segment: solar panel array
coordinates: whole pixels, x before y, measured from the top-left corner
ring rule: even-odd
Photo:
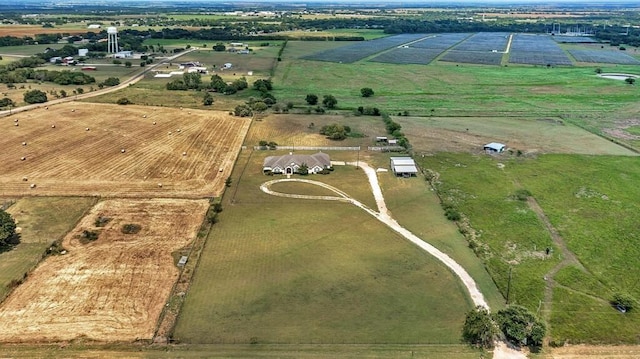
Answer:
[[[514,35],[510,51],[509,62],[517,64],[546,65],[573,65],[570,59],[567,55],[551,37],[547,35],[537,35],[517,34]]]
[[[570,53],[578,62],[599,63],[620,64],[629,65],[636,65],[640,64],[639,60],[629,55],[624,53],[604,50],[569,50]]]

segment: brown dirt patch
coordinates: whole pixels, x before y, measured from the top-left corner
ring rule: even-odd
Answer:
[[[47,195],[97,195],[111,197],[169,197],[200,198],[210,196],[219,196],[224,188],[224,182],[230,173],[250,123],[249,119],[230,116],[227,112],[140,106],[121,106],[108,104],[80,103],[71,102],[25,112],[0,119],[0,147],[4,149],[0,154],[3,170],[0,174],[0,196]],[[17,118],[19,126],[14,126]],[[37,188],[29,188],[34,183]]]
[[[179,272],[174,263],[171,253],[189,244],[196,235],[208,207],[207,200],[153,199],[149,200],[108,200],[98,203],[62,241],[67,254],[49,257],[34,270],[25,283],[18,287],[7,299],[0,308],[0,342],[63,341],[84,338],[99,341],[128,341],[153,338],[157,321]],[[83,244],[79,235],[86,229],[100,231],[97,240]],[[142,230],[137,234],[122,234],[121,227],[127,223],[141,224]],[[111,221],[101,228],[94,227],[95,219],[99,216],[112,217]]]
[[[43,28],[42,26],[32,25],[4,25],[0,27],[0,36],[12,36],[16,37],[33,36],[37,34],[55,34],[59,33],[78,34],[83,34],[89,31],[88,29],[68,28]]]
[[[640,357],[640,346],[623,345],[619,346],[601,346],[579,345],[567,346],[559,348],[550,348],[548,354],[544,355],[545,358],[563,359],[598,358],[634,359]]]
[[[617,121],[614,128],[608,128],[602,129],[606,134],[615,138],[627,140],[640,140],[640,136],[635,135],[625,131],[627,128],[635,126],[640,126],[640,119],[627,119],[629,120]]]

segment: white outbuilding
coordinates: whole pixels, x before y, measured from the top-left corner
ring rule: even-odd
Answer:
[[[417,176],[418,172],[417,166],[414,160],[410,157],[390,157],[390,166],[394,174],[399,177],[403,177],[408,178],[408,177]]]

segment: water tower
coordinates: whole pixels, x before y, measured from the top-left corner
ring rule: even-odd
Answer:
[[[108,37],[108,53],[116,53],[119,51],[118,42],[117,28],[115,27],[108,27],[107,31]]]

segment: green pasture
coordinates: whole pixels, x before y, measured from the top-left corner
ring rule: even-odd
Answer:
[[[262,193],[257,186],[275,177],[261,175],[262,152],[243,152],[233,175],[234,183],[225,195],[220,221],[212,229],[174,332],[174,339],[187,343],[324,343],[328,344],[349,343],[458,343],[465,313],[472,305],[462,284],[438,261],[417,249],[360,209],[346,203],[273,197]],[[365,176],[353,167],[343,167],[326,176],[313,176],[309,178],[335,183],[339,188],[361,200],[368,186]],[[357,183],[350,180],[355,174],[361,178]],[[347,180],[340,184],[343,175]]]
[[[406,110],[415,115],[456,116],[489,116],[522,115],[555,116],[567,114],[587,115],[615,111],[634,102],[637,95],[637,89],[622,82],[598,78],[592,68],[556,68],[515,66],[498,67],[436,63],[428,65],[400,65],[365,62],[345,64],[304,60],[290,56],[286,50],[274,78],[276,97],[302,104],[306,93],[314,93],[319,95],[332,94],[337,98],[339,109],[353,109],[359,106],[375,105],[392,113]],[[361,98],[359,90],[363,87],[371,87],[376,92],[372,98]],[[637,69],[632,66],[625,70],[621,65],[617,71],[631,71]]]
[[[619,313],[608,304],[615,292],[630,293],[637,301],[640,297],[640,276],[636,270],[640,265],[636,214],[639,209],[636,200],[640,194],[636,184],[640,176],[636,158],[624,156],[542,155],[536,158],[525,158],[504,154],[498,157],[440,153],[420,160],[423,166],[439,172],[439,190],[444,201],[451,203],[469,218],[472,226],[480,235],[479,239],[483,247],[478,251],[499,288],[505,296],[511,271],[510,300],[538,312],[543,303],[544,276],[563,258],[560,252],[552,243],[549,234],[525,202],[516,200],[512,195],[518,188],[530,191],[560,235],[585,268],[565,267],[556,275],[552,311],[549,316],[551,328],[550,337],[556,340],[595,343],[637,343],[637,338],[640,316],[632,311],[626,315]],[[547,246],[553,251],[547,257],[543,252]]]
[[[9,286],[12,281],[18,281],[23,279],[27,273],[37,265],[43,257],[47,248],[55,241],[60,239],[75,226],[82,216],[95,202],[95,198],[55,197],[30,197],[20,199],[7,210],[17,222],[17,226],[21,228],[20,243],[8,251],[0,252],[0,299],[4,299],[10,290]]]
[[[464,150],[471,151],[482,150],[483,144],[491,142],[498,142],[506,144],[509,149],[515,152],[519,150],[525,153],[567,153],[580,154],[637,155],[637,153],[559,118],[534,117],[412,117],[397,116],[393,119],[400,124],[415,151],[439,152],[451,147],[451,142],[462,136],[471,139],[469,143],[464,143]]]
[[[8,46],[0,47],[0,54],[5,55],[11,55],[28,56],[35,55],[39,53],[44,53],[47,48],[60,49],[66,44],[38,44],[36,45]]]

